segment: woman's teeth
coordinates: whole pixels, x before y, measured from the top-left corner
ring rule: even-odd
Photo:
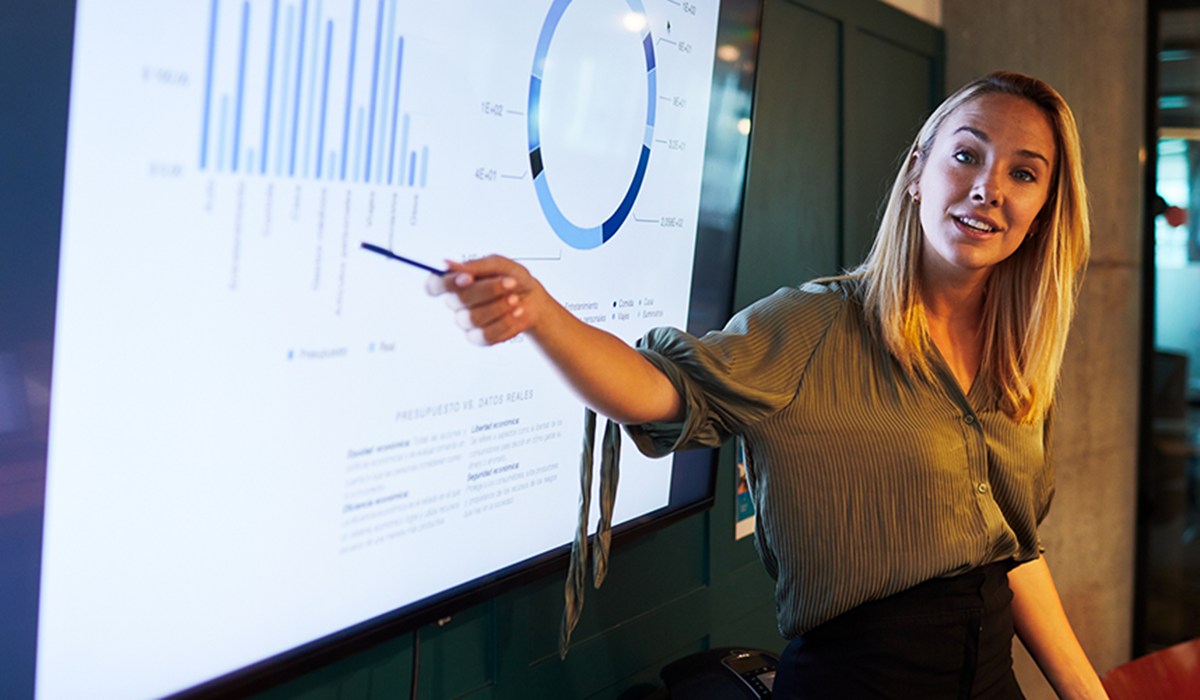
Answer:
[[[957,217],[957,220],[966,226],[975,230],[983,232],[991,232],[995,230],[992,227],[985,223],[971,218]]]

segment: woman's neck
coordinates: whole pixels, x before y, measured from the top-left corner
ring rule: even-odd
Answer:
[[[964,393],[968,392],[980,368],[983,354],[983,336],[982,331],[983,303],[987,276],[980,275],[962,284],[951,284],[923,281],[921,296],[931,340],[949,366]]]

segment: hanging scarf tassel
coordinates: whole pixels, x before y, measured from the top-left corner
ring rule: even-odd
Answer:
[[[595,435],[597,416],[591,409],[586,409],[582,452],[580,463],[580,511],[576,531],[571,550],[567,576],[564,588],[565,602],[559,641],[560,658],[564,660],[569,649],[570,637],[581,615],[584,596],[588,547],[587,535],[590,505]],[[594,586],[599,588],[607,573],[611,541],[611,527],[619,470],[619,459],[621,440],[620,427],[610,419],[606,423],[602,446],[600,495],[600,516],[595,539],[594,562]]]
[[[618,478],[621,441],[620,428],[610,419],[606,424],[602,447],[600,493],[600,516],[596,532],[593,569],[595,587],[599,589],[607,574],[612,534],[611,530]]]
[[[582,609],[585,586],[584,582],[587,554],[587,522],[590,509],[590,503],[596,416],[595,412],[586,408],[582,451],[580,463],[580,512],[575,536],[570,553],[568,571],[564,589],[565,601],[559,640],[560,659],[564,659],[569,649],[570,636],[578,622]]]

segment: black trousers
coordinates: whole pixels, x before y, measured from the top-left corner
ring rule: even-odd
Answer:
[[[953,578],[931,580],[887,598],[867,603],[823,624],[789,643],[779,663],[772,695],[774,700],[968,700],[1024,700],[1012,670],[1011,644],[1014,635],[1011,608],[1012,593],[1007,582],[1008,563],[994,563]]]

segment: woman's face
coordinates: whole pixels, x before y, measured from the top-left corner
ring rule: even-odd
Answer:
[[[1057,156],[1053,129],[1043,110],[1025,98],[1002,94],[987,94],[962,105],[946,119],[932,145],[920,177],[912,192],[920,201],[920,219],[924,234],[922,257],[923,275],[950,280],[967,280],[979,274],[986,276],[991,268],[1011,255],[1031,232],[1036,235],[1035,220],[1047,200]]]

